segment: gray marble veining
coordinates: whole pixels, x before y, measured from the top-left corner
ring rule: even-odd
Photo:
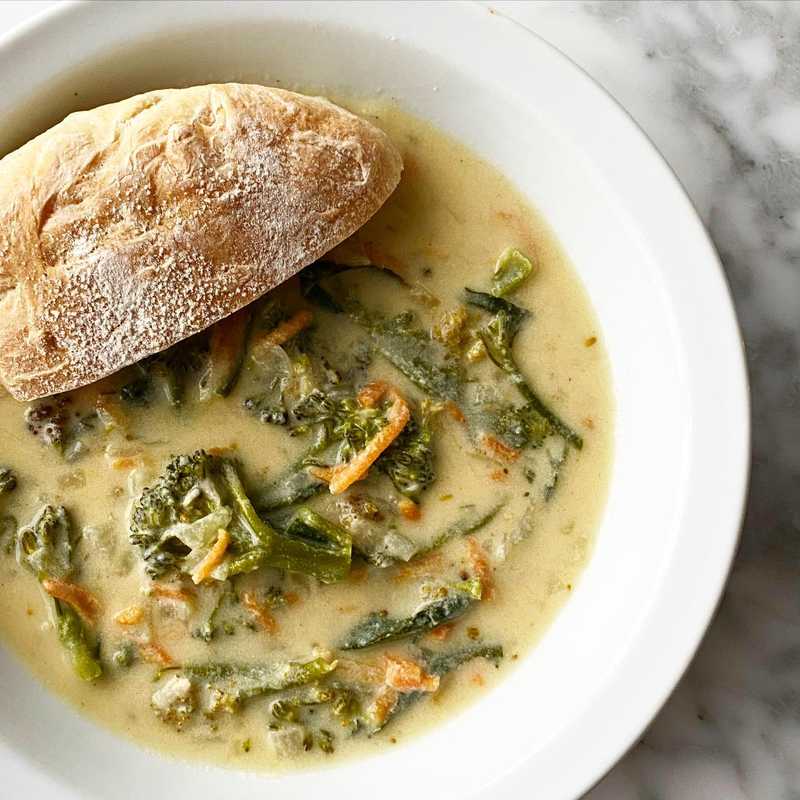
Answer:
[[[660,715],[629,755],[587,796],[588,800],[792,800],[800,799],[800,4],[793,2],[610,2],[530,4],[506,3],[492,4],[543,35],[584,67],[628,109],[663,152],[686,187],[714,239],[732,289],[746,345],[753,400],[753,462],[751,491],[741,545],[723,602],[696,659]]]

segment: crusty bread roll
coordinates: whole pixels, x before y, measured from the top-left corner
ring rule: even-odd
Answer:
[[[0,378],[15,399],[28,400],[82,386],[173,344],[239,309],[309,264],[359,228],[378,209],[397,185],[402,167],[400,155],[383,131],[324,100],[255,85],[226,84],[151,92],[88,111],[76,113],[0,161]]]

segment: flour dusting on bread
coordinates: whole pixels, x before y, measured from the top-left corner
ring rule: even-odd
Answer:
[[[372,125],[322,99],[254,85],[224,84],[152,92],[72,116],[0,161],[0,378],[16,398],[25,400],[75,388],[98,379],[205,328],[276,286],[350,235],[374,214],[397,185],[402,167],[400,156],[386,135]]]

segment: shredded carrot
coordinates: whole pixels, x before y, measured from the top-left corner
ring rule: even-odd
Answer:
[[[144,617],[144,610],[141,605],[136,604],[126,608],[119,612],[114,616],[114,620],[118,625],[129,626],[136,625],[142,621]]]
[[[363,407],[368,408],[372,408],[385,396],[394,391],[385,381],[374,381],[364,386],[358,393],[357,402]]]
[[[277,632],[278,628],[278,623],[269,611],[256,597],[252,592],[242,592],[241,597],[242,605],[247,609],[266,632],[273,634]]]
[[[494,469],[490,474],[490,478],[495,481],[500,481],[504,480],[508,478],[508,471],[503,469]]]
[[[192,572],[191,576],[194,583],[198,584],[210,577],[212,572],[222,561],[231,540],[230,534],[223,529],[219,529],[217,538],[214,544],[204,558],[200,561]]]
[[[443,567],[443,558],[440,552],[431,552],[429,554],[415,558],[398,568],[394,576],[394,580],[400,581],[421,576],[433,574],[440,572]]]
[[[516,461],[520,455],[520,451],[507,445],[495,437],[489,434],[484,434],[481,438],[481,442],[484,448],[490,456],[495,457],[503,461],[510,462]]]
[[[299,594],[289,591],[291,592],[286,592],[283,596],[285,600],[287,605],[291,606],[301,602],[301,598]]]
[[[385,680],[387,686],[401,693],[418,692],[435,692],[439,686],[439,676],[428,674],[417,662],[395,656],[385,656],[386,673]]]
[[[42,586],[49,595],[68,604],[88,623],[94,623],[100,611],[100,603],[93,594],[81,586],[62,580],[47,578],[42,581]]]
[[[259,347],[280,346],[286,343],[301,331],[310,325],[313,319],[312,312],[306,309],[302,309],[280,324],[272,330],[257,337],[256,343]]]
[[[448,401],[446,405],[446,409],[451,418],[457,422],[463,424],[466,420],[465,416],[459,407],[452,401]]]
[[[481,600],[491,600],[494,595],[494,584],[493,573],[486,552],[475,537],[468,537],[467,542],[468,552],[472,573],[474,577],[480,580],[482,589]]]
[[[479,673],[475,673],[470,677],[470,682],[477,687],[483,687],[485,683],[484,677]]]
[[[431,637],[438,641],[444,641],[448,639],[455,626],[451,623],[443,623],[431,630],[429,634]]]
[[[170,666],[174,664],[174,660],[165,648],[154,642],[137,642],[139,652],[142,659],[147,662],[157,664],[164,667]]]
[[[330,483],[334,475],[334,470],[332,467],[318,466],[311,465],[307,469],[310,474],[318,479]]]
[[[422,516],[420,506],[412,500],[408,498],[404,498],[398,502],[398,508],[400,513],[405,519],[413,521],[419,520]]]
[[[359,661],[343,658],[337,659],[337,674],[343,678],[360,684],[373,685],[380,685],[384,684],[385,678],[385,666],[369,662]]]
[[[370,707],[369,712],[378,725],[382,725],[397,703],[399,698],[398,692],[394,689],[388,686],[384,686],[377,694]]]
[[[185,603],[191,605],[194,601],[194,597],[185,589],[155,583],[151,586],[149,590],[150,595],[158,599],[170,600]]]
[[[118,470],[130,470],[136,468],[141,462],[140,456],[133,456],[129,455],[127,456],[121,456],[114,458],[111,462],[111,468]]]
[[[341,494],[351,485],[364,477],[373,463],[395,439],[405,427],[411,416],[409,406],[396,389],[382,382],[378,382],[380,386],[380,394],[376,394],[376,390],[370,389],[371,385],[364,387],[359,395],[359,402],[362,395],[370,402],[377,402],[384,394],[393,401],[387,413],[387,423],[349,463],[333,467],[333,474],[329,484],[330,494]]]

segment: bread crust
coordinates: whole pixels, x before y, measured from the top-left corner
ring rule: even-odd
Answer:
[[[86,385],[211,325],[290,277],[358,229],[379,208],[398,183],[402,167],[401,157],[384,132],[325,100],[256,85],[220,84],[151,92],[70,116],[0,161],[0,379],[15,399],[29,400]]]

